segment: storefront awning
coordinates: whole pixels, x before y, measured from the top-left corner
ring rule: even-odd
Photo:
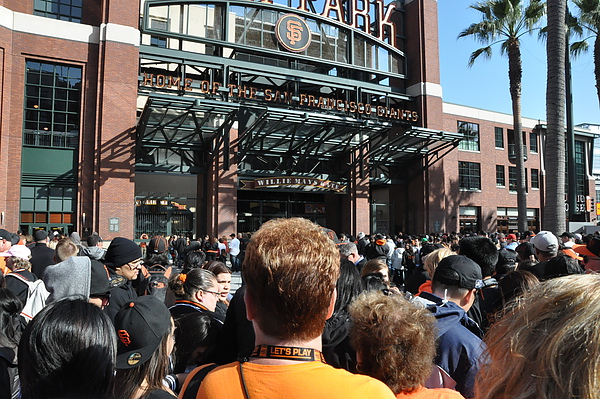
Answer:
[[[359,159],[368,168],[401,165],[411,162],[417,157],[425,157],[425,166],[430,164],[457,145],[461,138],[461,134],[410,126],[406,122],[381,119],[361,119],[336,115],[325,112],[304,112],[300,110],[225,102],[199,98],[193,99],[166,95],[149,97],[140,118],[137,130],[138,165],[150,163],[168,165],[169,159],[174,160],[172,167],[179,162],[181,170],[188,168],[191,172],[204,166],[205,158],[199,157],[197,153],[212,154],[222,146],[228,154],[232,144],[236,145],[238,164],[251,157],[294,157],[299,169],[308,160],[319,162],[336,161],[355,162]],[[229,142],[229,130],[236,126],[240,135],[236,143]],[[289,171],[304,172],[309,171],[288,169]]]

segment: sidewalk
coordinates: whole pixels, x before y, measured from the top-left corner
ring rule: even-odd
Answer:
[[[242,283],[241,272],[233,272],[232,275],[232,279],[230,289],[231,294],[233,295],[241,285]]]

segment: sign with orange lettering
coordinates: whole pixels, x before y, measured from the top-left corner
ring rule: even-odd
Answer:
[[[310,45],[311,39],[311,32],[306,22],[296,14],[285,14],[276,22],[275,32],[277,39],[282,46],[286,49],[293,52],[302,52]]]

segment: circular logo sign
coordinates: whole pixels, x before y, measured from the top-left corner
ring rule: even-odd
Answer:
[[[279,18],[276,24],[275,31],[278,42],[286,49],[293,52],[302,52],[310,45],[311,39],[311,32],[305,20],[294,14],[286,14]]]

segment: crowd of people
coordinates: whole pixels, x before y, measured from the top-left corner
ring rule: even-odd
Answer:
[[[405,234],[387,237],[381,234],[334,235],[304,218],[268,220],[251,238],[232,233],[227,240],[205,237],[197,241],[179,237],[142,237],[141,244],[119,236],[106,247],[96,232],[82,241],[76,233],[54,240],[54,235],[38,229],[30,238],[0,230],[0,398],[94,398],[105,399],[331,397],[382,398],[593,398],[597,396],[600,331],[598,304],[600,276],[595,273],[600,253],[600,235],[580,236],[566,231],[559,237],[548,231],[518,234],[440,234],[415,237]],[[232,296],[230,289],[232,272],[242,272],[243,284]]]

